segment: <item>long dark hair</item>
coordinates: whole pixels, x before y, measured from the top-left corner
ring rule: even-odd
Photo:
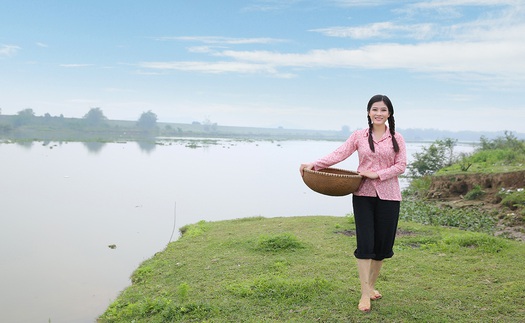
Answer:
[[[396,153],[399,152],[399,147],[397,141],[395,137],[395,127],[394,110],[393,105],[390,99],[385,95],[374,95],[369,101],[367,107],[367,114],[369,129],[369,135],[368,140],[370,148],[374,153],[375,150],[372,133],[373,126],[372,121],[369,115],[370,110],[373,104],[377,102],[383,102],[387,107],[390,115],[388,119],[389,130],[392,137],[393,148]]]

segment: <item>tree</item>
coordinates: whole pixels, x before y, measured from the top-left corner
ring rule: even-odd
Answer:
[[[98,125],[104,123],[102,122],[108,119],[104,116],[102,109],[98,107],[94,108],[91,108],[88,112],[83,118],[88,124],[93,125]]]
[[[212,123],[208,118],[204,120],[203,124],[203,128],[205,132],[216,132],[218,127],[218,124],[216,123]]]
[[[33,110],[29,108],[27,109],[25,109],[18,112],[14,122],[15,125],[18,126],[30,123],[35,117],[35,114]]]
[[[442,168],[453,164],[456,158],[453,152],[455,146],[458,141],[454,139],[449,138],[442,140],[437,140],[428,147],[424,147],[422,151],[414,154],[414,160],[409,166],[408,164],[409,174],[413,177],[418,177],[432,174]]]
[[[480,150],[510,149],[519,151],[523,151],[525,148],[524,142],[521,140],[519,140],[512,132],[506,131],[504,133],[504,137],[498,137],[492,140],[487,139],[485,136],[481,136],[480,141]]]
[[[157,125],[157,115],[150,110],[146,112],[143,112],[139,119],[138,118],[137,126],[141,128],[150,130],[155,128]]]

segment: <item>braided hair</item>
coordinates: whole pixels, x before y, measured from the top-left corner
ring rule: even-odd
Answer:
[[[390,115],[388,119],[389,129],[390,133],[392,137],[393,148],[396,153],[399,152],[399,147],[397,141],[395,137],[395,126],[394,111],[393,104],[387,96],[383,95],[374,95],[369,101],[367,107],[367,113],[369,113],[371,108],[374,103],[379,102],[383,102],[387,107]],[[373,124],[371,119],[369,115],[367,114],[369,129],[369,133],[368,140],[370,148],[374,153],[375,151],[372,132],[373,130]]]

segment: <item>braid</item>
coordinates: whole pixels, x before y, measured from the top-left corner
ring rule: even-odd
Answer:
[[[390,133],[392,136],[392,141],[394,150],[396,153],[399,152],[399,146],[395,137],[395,122],[394,117],[395,116],[391,115],[390,116],[388,119]]]
[[[373,125],[370,116],[366,117],[368,118],[369,130],[369,134],[368,138],[369,146],[372,152],[375,152],[375,149],[373,141],[373,132],[372,134]]]

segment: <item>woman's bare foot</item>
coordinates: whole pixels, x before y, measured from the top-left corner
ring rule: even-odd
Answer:
[[[382,294],[378,291],[376,290],[372,290],[370,293],[370,299],[373,300],[377,300],[382,298]]]
[[[359,302],[358,309],[363,312],[370,312],[371,308],[370,296],[362,295],[362,296]]]

